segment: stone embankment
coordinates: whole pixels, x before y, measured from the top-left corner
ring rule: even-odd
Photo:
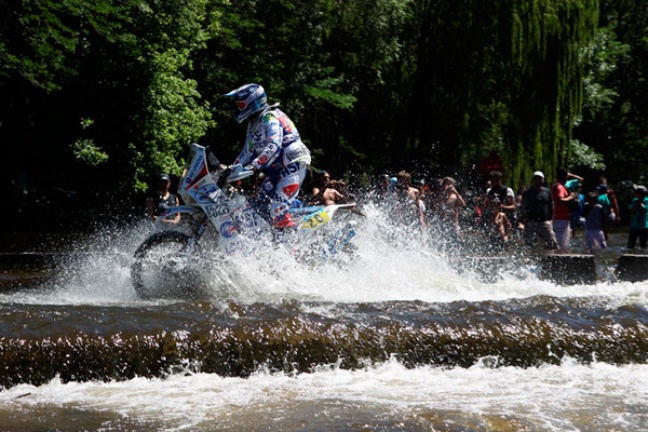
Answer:
[[[501,279],[502,275],[507,274],[525,276],[531,271],[537,273],[539,279],[549,281],[561,285],[590,284],[596,283],[600,278],[595,257],[591,255],[569,254],[557,254],[534,257],[519,258],[507,256],[473,257],[466,257],[455,267],[462,273],[473,273],[480,280],[484,282],[494,282]],[[648,281],[648,255],[622,254],[618,259],[611,276],[612,281],[629,282],[637,282]]]

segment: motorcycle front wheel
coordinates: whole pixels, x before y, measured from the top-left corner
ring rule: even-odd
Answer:
[[[139,246],[134,255],[134,261],[131,267],[131,279],[136,292],[141,299],[191,299],[204,296],[204,287],[200,278],[199,265],[197,265],[197,246],[193,241],[191,236],[183,232],[167,230],[154,233]]]

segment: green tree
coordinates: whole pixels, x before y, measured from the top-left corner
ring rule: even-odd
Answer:
[[[187,144],[201,137],[213,123],[208,107],[197,91],[197,83],[191,76],[193,67],[192,58],[217,33],[218,15],[207,0],[187,2],[144,1],[105,1],[66,0],[57,2],[27,0],[23,2],[6,2],[10,13],[3,15],[3,30],[0,34],[0,58],[3,66],[0,71],[6,112],[4,130],[12,139],[21,138],[27,146],[38,149],[34,156],[44,156],[39,164],[46,168],[48,161],[56,160],[68,177],[78,176],[76,182],[91,173],[108,179],[100,185],[120,193],[145,189],[149,173],[158,171],[179,172],[178,162],[185,153]],[[25,109],[11,112],[10,107],[19,105]],[[10,163],[16,162],[20,155],[14,154]]]
[[[271,0],[263,2],[233,2],[223,5],[222,31],[219,37],[211,41],[204,57],[199,62],[201,92],[210,97],[216,119],[221,119],[219,129],[211,132],[208,141],[212,143],[227,157],[233,157],[240,147],[241,128],[230,121],[232,107],[223,94],[243,83],[256,82],[264,86],[271,101],[280,101],[283,109],[295,120],[302,136],[314,153],[314,165],[341,172],[349,167],[349,161],[363,159],[367,138],[357,139],[363,126],[355,115],[362,115],[363,109],[356,106],[357,94],[363,92],[370,93],[370,88],[378,83],[385,88],[389,86],[381,75],[381,64],[399,33],[387,24],[396,19],[393,13],[398,1],[375,0],[366,2],[348,2],[328,0]]]
[[[603,155],[607,167],[606,171],[611,181],[629,180],[640,182],[648,181],[648,163],[646,159],[637,156],[648,152],[648,35],[648,10],[645,3],[619,0],[600,1],[601,9],[599,25],[594,41],[584,49],[583,58],[586,67],[584,108],[582,118],[575,132],[576,138],[593,150]]]
[[[421,1],[413,4],[408,54],[415,69],[412,76],[409,118],[413,120],[407,129],[411,132],[405,144],[412,156],[426,156],[438,167],[452,167],[468,155],[473,162],[478,154],[486,155],[490,150],[497,150],[505,159],[507,177],[512,184],[525,183],[535,168],[553,172],[556,166],[567,162],[572,126],[582,107],[581,68],[578,56],[580,47],[592,37],[596,24],[598,10],[596,1],[561,1],[557,0],[484,2],[471,0],[459,1]]]

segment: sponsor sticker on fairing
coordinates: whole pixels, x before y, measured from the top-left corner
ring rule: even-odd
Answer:
[[[204,184],[197,189],[194,193],[194,196],[197,202],[202,203],[207,203],[216,201],[218,196],[221,191],[215,184]]]
[[[227,203],[221,203],[217,204],[212,204],[203,206],[205,212],[208,217],[213,220],[225,216],[229,214],[229,208]]]
[[[200,152],[196,152],[185,178],[184,185],[185,188],[191,185],[195,180],[200,178],[207,174],[207,171],[205,161],[205,157],[204,150]]]
[[[227,219],[220,225],[219,230],[220,235],[224,238],[230,238],[236,235],[237,230],[233,223],[231,219]]]

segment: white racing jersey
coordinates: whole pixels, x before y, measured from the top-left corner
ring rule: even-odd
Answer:
[[[269,107],[254,121],[249,122],[244,147],[235,162],[244,165],[253,164],[259,171],[278,170],[296,162],[309,165],[311,161],[310,152],[301,140],[300,136],[294,124],[287,115],[277,108]]]

